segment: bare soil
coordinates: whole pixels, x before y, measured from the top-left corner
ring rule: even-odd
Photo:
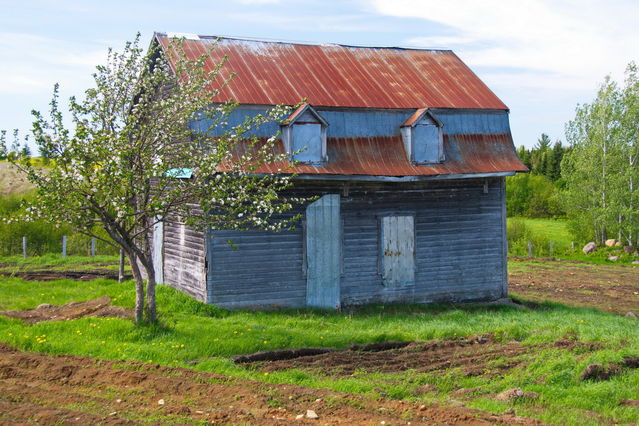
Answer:
[[[181,368],[174,368],[136,362],[117,362],[62,355],[58,356],[23,352],[0,343],[0,423],[77,424],[110,424],[165,423],[181,424],[204,421],[219,424],[288,424],[292,423],[345,424],[459,424],[539,424],[539,422],[509,414],[493,415],[482,411],[461,407],[421,406],[406,402],[382,399],[376,400],[364,397],[325,390],[265,383],[233,378]],[[308,410],[316,411],[320,421],[296,417]]]
[[[253,367],[268,371],[274,371],[295,368],[311,370],[334,376],[349,376],[367,373],[400,373],[405,371],[446,373],[452,368],[458,368],[467,376],[478,376],[491,377],[504,374],[531,361],[532,357],[526,355],[535,353],[546,344],[525,346],[516,341],[508,342],[498,342],[490,335],[461,339],[424,342],[412,342],[405,347],[379,351],[353,349],[341,351],[334,351],[291,359],[284,358],[279,360],[252,362]],[[599,347],[598,343],[581,343],[573,340],[565,339],[554,343],[552,347],[578,352],[592,351]]]
[[[59,321],[70,320],[88,316],[97,317],[108,317],[133,318],[133,311],[125,308],[110,305],[111,299],[104,295],[103,297],[83,302],[72,302],[66,305],[58,306],[47,304],[43,304],[33,309],[18,311],[0,311],[0,315],[20,319],[27,323],[32,324],[44,321]]]
[[[622,315],[632,312],[639,315],[639,267],[627,265],[598,265],[567,261],[554,261],[548,260],[541,263],[530,263],[509,274],[509,290],[512,295],[539,302],[550,301],[577,307],[590,307]]]

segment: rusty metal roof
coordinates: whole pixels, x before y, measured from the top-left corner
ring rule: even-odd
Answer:
[[[327,152],[329,161],[319,166],[301,164],[291,167],[291,163],[275,163],[266,165],[255,171],[259,173],[276,173],[282,170],[303,175],[342,175],[391,176],[397,177],[414,176],[473,175],[529,171],[518,158],[513,148],[511,134],[471,134],[467,135],[444,135],[444,148],[447,160],[440,164],[422,165],[414,165],[408,158],[401,136],[360,138],[327,138]],[[274,147],[278,153],[284,153],[283,141],[278,140]],[[223,167],[220,171],[229,170]],[[242,151],[235,154],[241,155]]]
[[[233,73],[237,74],[230,85],[221,88],[214,101],[223,102],[231,99],[241,104],[272,105],[279,104],[296,105],[303,99],[315,106],[367,108],[451,108],[508,110],[506,106],[452,51],[399,48],[357,47],[335,44],[311,44],[221,37],[196,36],[185,39],[185,51],[191,59],[206,53],[217,40],[217,46],[211,50],[206,65],[210,71],[227,55],[228,61],[220,71],[220,77],[227,78]],[[165,49],[170,41],[166,34],[156,33],[156,39]]]

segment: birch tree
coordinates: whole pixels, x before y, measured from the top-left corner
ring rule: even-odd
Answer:
[[[66,126],[59,103],[58,86],[55,87],[48,117],[34,110],[33,136],[40,150],[56,158],[45,172],[14,154],[11,158],[38,188],[38,199],[31,212],[54,222],[68,223],[78,232],[98,238],[123,250],[131,266],[136,288],[135,320],[156,322],[155,275],[152,259],[150,231],[157,222],[167,216],[180,217],[185,223],[198,229],[263,229],[276,231],[290,226],[293,219],[283,214],[298,200],[281,198],[281,191],[290,185],[291,174],[259,175],[256,171],[263,164],[281,162],[287,158],[273,149],[276,135],[265,141],[250,136],[251,130],[269,121],[280,121],[291,109],[280,105],[248,119],[240,126],[229,127],[227,119],[235,105],[231,102],[216,105],[209,102],[219,89],[232,81],[220,81],[219,72],[223,62],[210,71],[204,67],[207,54],[193,60],[184,55],[182,40],[174,39],[166,52],[154,45],[147,51],[139,47],[139,35],[119,52],[110,50],[106,64],[95,69],[93,87],[87,90],[81,100],[72,97],[69,101],[70,127]],[[192,171],[191,179],[175,179],[175,174],[186,168]],[[102,227],[110,238],[103,238],[97,230]],[[143,275],[147,277],[145,289]]]

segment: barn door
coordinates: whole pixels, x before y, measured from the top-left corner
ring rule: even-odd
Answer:
[[[410,284],[414,283],[415,279],[414,229],[414,216],[387,216],[382,218],[381,228],[382,274],[384,284],[391,287]]]
[[[322,197],[308,206],[306,210],[306,254],[307,276],[307,306],[327,308],[337,308],[340,304],[341,247],[340,195],[336,194],[329,194]]]
[[[152,257],[154,269],[155,273],[156,283],[163,283],[164,279],[163,278],[163,222],[159,221],[154,224],[153,231],[153,250]]]

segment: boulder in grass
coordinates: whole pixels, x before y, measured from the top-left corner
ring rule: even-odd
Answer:
[[[596,244],[593,242],[589,242],[584,246],[582,250],[584,253],[585,254],[589,254],[594,252],[597,248]]]
[[[616,239],[609,239],[605,241],[605,246],[608,247],[612,247],[616,245],[617,241]]]
[[[627,245],[623,247],[623,249],[624,253],[629,254],[633,253],[634,251],[634,247],[632,246]]]
[[[614,261],[612,262],[619,260],[619,256],[613,255],[611,256],[609,256],[608,259],[610,261]]]

